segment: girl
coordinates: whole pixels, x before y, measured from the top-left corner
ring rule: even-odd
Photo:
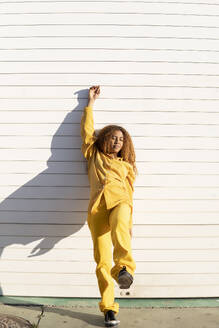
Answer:
[[[120,322],[114,317],[119,311],[119,304],[114,301],[114,284],[113,279],[119,284],[120,289],[125,289],[129,288],[133,281],[133,277],[136,266],[132,256],[131,245],[132,214],[133,212],[133,185],[137,171],[135,163],[135,154],[133,144],[130,136],[124,128],[116,125],[109,125],[102,128],[97,136],[95,135],[92,109],[95,101],[100,96],[100,86],[92,86],[89,90],[89,95],[88,104],[84,109],[81,121],[82,152],[88,163],[88,176],[90,184],[90,199],[88,210],[87,222],[90,230],[93,242],[93,253],[96,264],[96,274],[98,282],[101,299],[99,306],[100,311],[104,313],[105,326],[115,326]],[[112,242],[114,247],[113,252],[113,259],[115,264],[112,268]]]

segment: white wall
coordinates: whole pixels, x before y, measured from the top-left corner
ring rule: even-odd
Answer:
[[[92,85],[101,85],[101,97],[96,101],[94,109],[95,129],[111,123],[121,124],[131,133],[136,149],[139,174],[135,185],[133,254],[137,264],[135,280],[128,296],[116,287],[116,296],[133,297],[196,297],[219,296],[219,177],[218,173],[219,151],[218,106],[219,68],[218,61],[219,5],[218,1],[115,1],[48,1],[0,1],[0,159],[0,240],[1,254],[0,277],[2,293],[6,295],[92,297],[99,297],[92,250],[92,242],[86,220],[89,191],[85,162],[80,151],[80,135],[79,124],[83,108],[87,103],[88,88]]]

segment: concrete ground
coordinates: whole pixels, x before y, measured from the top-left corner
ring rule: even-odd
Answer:
[[[125,307],[121,308],[117,317],[120,321],[119,328],[141,328],[147,327],[150,328],[219,328],[219,307],[204,307],[174,308],[155,308],[135,307],[128,308]],[[70,306],[72,307],[42,305],[42,306],[7,305],[1,304],[0,307],[0,314],[19,316],[29,321],[37,327],[42,328],[71,328],[75,327],[79,328],[86,327],[104,327],[103,320],[103,315],[97,307],[81,306]]]

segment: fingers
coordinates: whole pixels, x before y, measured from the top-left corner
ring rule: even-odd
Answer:
[[[97,93],[100,93],[100,86],[94,86],[90,87],[90,90],[94,90],[96,94]]]
[[[100,86],[97,86],[96,93],[99,94],[100,92]]]

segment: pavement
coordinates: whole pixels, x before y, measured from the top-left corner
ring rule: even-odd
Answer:
[[[103,320],[103,315],[97,306],[62,306],[40,305],[10,305],[0,304],[0,327],[7,328],[25,328],[29,327],[38,328],[67,328],[98,327],[104,327]],[[121,307],[117,317],[120,322],[117,328],[127,328],[131,327],[138,328],[143,328],[145,327],[152,328],[219,328],[219,307],[211,307],[167,308]],[[18,317],[23,318],[23,322],[16,321],[12,324],[13,320],[18,320]],[[1,321],[4,317],[5,321]],[[10,322],[5,319],[12,320]]]

